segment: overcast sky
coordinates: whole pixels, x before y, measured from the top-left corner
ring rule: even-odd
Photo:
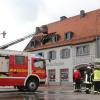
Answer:
[[[29,34],[34,33],[35,29],[35,27],[39,27],[39,26],[43,25],[59,20],[59,19],[61,16],[65,16],[69,17],[77,15],[80,13],[80,10],[84,10],[87,12],[98,9],[100,9],[100,0],[0,0],[0,33],[1,33],[5,30],[7,34],[6,37],[7,38],[2,38],[2,35],[0,35],[0,46],[2,46],[2,45],[10,42],[17,39],[25,36]],[[26,46],[30,40],[31,38],[24,41],[10,47],[7,49],[16,50],[22,51]]]

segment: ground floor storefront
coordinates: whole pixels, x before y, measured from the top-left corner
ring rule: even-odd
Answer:
[[[71,82],[73,82],[73,73],[74,69],[79,69],[81,73],[81,78],[83,82],[85,77],[84,74],[85,73],[87,66],[88,68],[88,64],[80,64],[82,65],[78,65],[74,67],[69,69],[70,68],[65,68],[57,69],[59,68],[49,69],[47,71],[47,84],[50,85],[65,85]]]

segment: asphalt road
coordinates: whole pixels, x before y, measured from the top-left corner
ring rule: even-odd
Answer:
[[[20,92],[17,90],[7,89],[0,91],[0,100],[100,100],[100,94],[96,94],[90,93],[92,94],[87,94],[83,91],[82,93],[77,93],[73,92],[73,88],[71,88],[64,86],[63,87],[59,86],[53,87],[55,86],[50,86],[52,87],[42,87],[38,89],[39,90],[33,93],[31,92]]]

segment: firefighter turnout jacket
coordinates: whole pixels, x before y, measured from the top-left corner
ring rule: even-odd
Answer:
[[[94,81],[100,81],[100,69],[94,69]]]

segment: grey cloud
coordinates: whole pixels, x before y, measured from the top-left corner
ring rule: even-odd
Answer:
[[[9,7],[13,9],[11,9],[13,13],[13,15],[14,17],[18,19],[17,20],[25,22],[32,22],[33,21],[34,22],[36,20],[41,9],[43,9],[43,4],[41,0],[8,0],[11,2],[7,2],[10,4],[8,5],[12,7]]]

